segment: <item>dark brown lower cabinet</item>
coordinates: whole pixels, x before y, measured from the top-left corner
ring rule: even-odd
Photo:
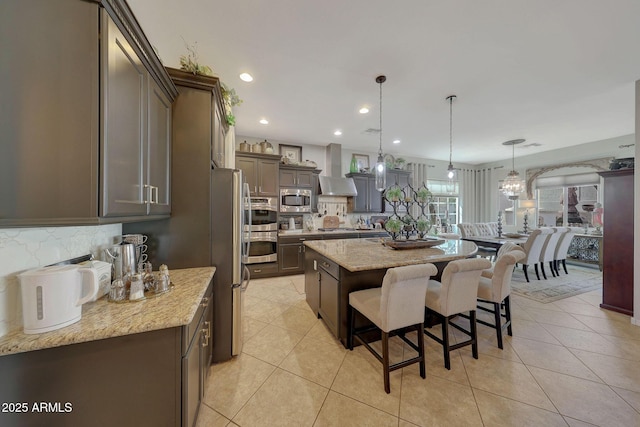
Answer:
[[[0,405],[6,405],[6,411],[0,408],[0,425],[4,427],[41,426],[191,426],[195,425],[207,375],[211,341],[209,337],[211,285],[208,290],[192,321],[189,325],[4,356],[0,356]]]

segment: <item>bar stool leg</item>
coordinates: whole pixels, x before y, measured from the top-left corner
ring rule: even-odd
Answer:
[[[422,379],[426,378],[426,360],[424,340],[424,325],[419,323],[417,330],[419,351],[422,358],[419,364],[420,368],[420,375]]]
[[[507,295],[504,301],[505,307],[505,312],[507,325],[507,331],[509,336],[512,336],[511,316],[510,309],[510,297],[511,296]]]
[[[445,367],[448,370],[450,370],[450,363],[449,336],[448,332],[449,318],[447,317],[443,317],[442,324],[442,334],[443,348]]]
[[[502,331],[501,320],[501,308],[500,303],[493,303],[494,307],[494,319],[496,327],[498,348],[503,349]]]
[[[472,353],[474,358],[478,360],[478,351],[477,332],[476,315],[476,311],[471,309],[470,314],[470,329],[472,337],[471,336],[472,342]]]
[[[384,383],[385,391],[388,395],[390,392],[390,383],[389,376],[390,372],[389,365],[390,367],[389,358],[389,348],[388,343],[389,333],[382,331],[382,343],[383,363],[383,367]]]

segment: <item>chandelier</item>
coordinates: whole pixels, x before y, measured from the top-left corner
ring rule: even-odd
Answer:
[[[385,161],[383,156],[382,147],[382,85],[386,80],[386,76],[380,75],[374,80],[379,84],[380,90],[380,96],[379,119],[379,147],[378,156],[375,168],[375,186],[378,191],[384,191],[386,188],[386,168]]]
[[[514,159],[514,146],[525,142],[525,139],[515,139],[509,141],[503,142],[502,145],[508,146],[512,146],[512,170],[508,174],[502,185],[502,191],[509,199],[513,200],[518,199],[520,194],[525,190],[525,183],[520,177],[519,173],[515,170]]]
[[[449,181],[449,185],[452,185],[456,177],[456,173],[455,169],[452,164],[452,106],[453,100],[458,97],[455,95],[450,95],[445,99],[449,100],[450,106],[450,149],[449,164],[447,170],[447,177]]]

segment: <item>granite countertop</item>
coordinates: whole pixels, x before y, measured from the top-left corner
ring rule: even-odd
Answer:
[[[429,248],[396,250],[383,245],[380,238],[362,238],[356,239],[319,240],[305,241],[305,245],[338,264],[349,271],[353,272],[387,268],[431,262],[444,262],[469,257],[477,252],[477,246],[472,242],[460,240],[445,240],[443,244]]]
[[[344,228],[339,228],[334,231],[322,231],[315,229],[310,231],[305,229],[295,230],[294,231],[288,230],[287,231],[281,230],[277,233],[279,237],[314,236],[319,236],[337,234],[374,234],[386,232],[384,229],[366,229]]]
[[[25,334],[21,328],[0,338],[0,356],[67,345],[181,326],[189,324],[193,318],[215,271],[215,266],[176,270],[170,270],[171,282],[175,285],[171,291],[139,302],[115,303],[108,302],[106,296],[96,301],[83,305],[81,320],[71,325],[54,331],[38,334]]]

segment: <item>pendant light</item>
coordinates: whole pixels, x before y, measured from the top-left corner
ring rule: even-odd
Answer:
[[[455,169],[452,164],[452,106],[453,100],[458,97],[455,95],[450,95],[445,99],[449,100],[450,106],[450,149],[449,164],[447,170],[448,186],[454,187],[454,182],[456,175]]]
[[[520,179],[519,173],[515,170],[514,159],[515,158],[514,153],[515,145],[525,142],[525,139],[515,139],[509,141],[503,142],[502,145],[508,146],[512,146],[512,170],[508,173],[507,178],[503,181],[502,188],[503,193],[510,199],[513,200],[518,199],[520,194],[524,191],[525,187],[524,181]]]
[[[375,168],[375,186],[378,191],[384,191],[386,188],[386,167],[383,155],[382,148],[382,85],[386,80],[386,76],[380,75],[374,80],[379,84],[380,92],[379,123],[379,147],[378,156]]]

